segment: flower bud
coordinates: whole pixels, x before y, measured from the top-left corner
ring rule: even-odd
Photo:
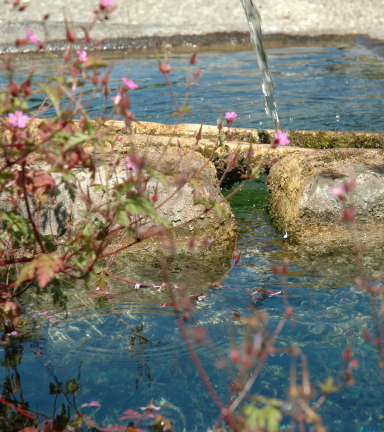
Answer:
[[[75,42],[76,41],[76,37],[74,31],[69,29],[68,27],[66,31],[66,36],[67,40],[71,42]]]
[[[191,55],[190,60],[190,64],[195,64],[197,63],[196,58],[197,53],[195,52]]]
[[[159,71],[163,73],[170,73],[171,69],[171,68],[167,60],[165,60],[164,65],[159,59]]]
[[[66,50],[63,56],[65,62],[69,62],[71,59],[71,54],[69,50]]]
[[[92,78],[92,82],[95,87],[98,83],[98,77],[97,73],[94,73],[93,77]]]
[[[355,218],[355,214],[354,207],[351,206],[346,209],[343,214],[343,220],[346,222],[354,222]]]
[[[13,81],[11,81],[10,87],[12,96],[16,97],[19,93],[19,88],[15,82]]]
[[[106,74],[101,80],[101,82],[103,86],[107,86],[108,84],[109,78],[109,74]]]
[[[241,356],[239,350],[237,348],[233,348],[231,351],[230,356],[231,360],[233,363],[237,363],[241,360]]]
[[[351,359],[352,355],[351,351],[350,349],[346,349],[344,353],[344,359],[345,361],[349,361]]]

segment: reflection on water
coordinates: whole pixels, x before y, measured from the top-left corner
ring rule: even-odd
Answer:
[[[279,117],[284,128],[295,130],[319,130],[368,131],[377,132],[383,130],[382,119],[383,103],[381,97],[384,79],[384,62],[375,57],[366,49],[349,45],[339,47],[292,47],[267,50],[270,71],[275,85],[275,95],[279,108]],[[227,53],[213,52],[199,54],[197,67],[202,68],[199,82],[193,82],[189,102],[193,108],[190,115],[186,115],[182,122],[199,123],[205,114],[205,124],[215,124],[221,110],[237,112],[236,126],[269,129],[273,128],[272,122],[264,112],[261,91],[255,78],[258,73],[253,51]],[[138,120],[168,123],[174,121],[170,117],[174,108],[162,75],[158,70],[157,61],[154,55],[144,58],[131,58],[123,52],[103,53],[114,65],[110,82],[112,94],[116,92],[123,76],[132,78],[140,87],[132,93],[133,112]],[[186,68],[190,55],[170,53],[172,69],[170,76],[176,96],[180,99],[184,97]],[[52,60],[34,57],[32,64],[38,77],[51,76],[56,70]],[[16,68],[20,72],[17,80],[27,77],[31,61],[27,57],[24,63],[21,56]],[[92,98],[91,114],[100,115],[105,97],[100,93],[96,98]],[[30,107],[35,110],[42,100],[35,97]],[[0,85],[5,81],[6,73],[0,69]],[[112,108],[112,100],[107,102],[107,114]],[[87,88],[85,93],[91,94],[91,88]]]
[[[32,304],[24,317],[25,325],[20,330],[20,337],[14,337],[11,346],[5,348],[5,360],[1,363],[4,373],[8,376],[9,359],[17,359],[17,368],[24,399],[30,403],[30,408],[51,414],[55,397],[48,393],[50,383],[73,380],[81,372],[76,400],[79,405],[94,400],[101,402],[101,409],[86,408],[101,426],[116,424],[123,411],[129,408],[136,409],[147,404],[153,397],[155,404],[162,404],[163,413],[173,421],[177,431],[193,431],[204,430],[216,420],[217,409],[210,399],[186,351],[171,308],[162,306],[168,295],[150,289],[128,292],[116,284],[114,298],[100,302],[83,294],[81,287],[71,289],[68,314],[52,311],[43,316],[40,303]],[[320,410],[330,431],[379,431],[384,425],[384,384],[378,370],[378,357],[375,350],[362,340],[361,325],[372,327],[368,299],[348,282],[348,274],[334,283],[324,283],[324,275],[311,270],[298,254],[291,264],[288,285],[289,303],[295,307],[296,319],[295,325],[286,325],[277,344],[282,348],[293,344],[300,346],[309,359],[311,379],[314,384],[339,371],[346,343],[350,343],[360,363],[355,375],[357,386],[344,388],[341,392],[331,396]],[[205,346],[196,347],[201,359],[219,394],[225,399],[228,394],[229,379],[224,371],[216,369],[214,365],[219,358],[228,354],[230,329],[236,333],[241,333],[241,326],[236,318],[248,316],[255,307],[269,313],[269,324],[273,329],[283,313],[284,307],[281,296],[259,295],[261,289],[280,290],[279,282],[270,270],[271,261],[281,258],[280,245],[284,240],[274,232],[268,221],[265,211],[267,190],[264,182],[254,182],[236,197],[232,202],[239,226],[239,246],[242,250],[241,262],[224,282],[224,288],[207,290],[205,298],[196,299],[193,323],[207,329],[217,349],[214,354]],[[287,389],[290,363],[288,355],[276,354],[270,358],[255,385],[255,390],[267,396],[283,397]],[[66,401],[59,398],[58,407]]]

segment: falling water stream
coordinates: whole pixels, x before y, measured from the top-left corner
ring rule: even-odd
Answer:
[[[261,18],[256,6],[253,4],[253,0],[241,0],[241,2],[245,12],[250,32],[250,39],[254,49],[260,72],[260,79],[263,96],[264,108],[267,115],[272,118],[275,130],[280,129],[279,119],[277,109],[277,104],[275,100],[273,90],[274,86],[273,81],[268,68],[267,57],[264,50],[261,26]]]

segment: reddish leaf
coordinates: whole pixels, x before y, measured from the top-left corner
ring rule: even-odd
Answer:
[[[125,415],[119,419],[121,421],[127,419],[135,419],[143,417],[141,416],[143,415],[134,410],[130,409],[129,409],[125,411],[124,412]]]
[[[46,203],[48,199],[49,193],[52,187],[55,187],[55,182],[53,178],[49,174],[42,170],[35,172],[31,171],[29,174],[30,177],[32,177],[32,180],[27,186],[30,193],[35,195],[37,199],[41,201],[42,203]]]
[[[43,288],[51,281],[55,274],[65,269],[61,258],[56,254],[41,254],[35,261],[35,265],[37,277],[39,284]]]

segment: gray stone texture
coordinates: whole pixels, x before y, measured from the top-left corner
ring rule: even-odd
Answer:
[[[43,234],[63,235],[70,229],[84,220],[83,213],[89,211],[86,196],[90,196],[92,204],[99,208],[106,204],[108,198],[104,196],[92,186],[89,171],[79,166],[73,170],[79,186],[73,202],[71,199],[68,190],[60,175],[53,173],[57,189],[51,192],[51,198],[56,198],[53,205],[49,202],[41,212],[40,219],[40,227]],[[209,235],[222,240],[227,240],[233,236],[234,222],[229,204],[225,202],[223,206],[228,220],[223,217],[219,217],[215,209],[204,214],[204,206],[194,204],[193,188],[186,183],[176,194],[157,210],[158,216],[170,222],[174,226],[188,222],[184,227],[179,228],[176,232],[178,237],[193,235],[200,239]],[[178,187],[173,185],[172,174],[180,173],[180,156],[175,148],[169,148],[165,155],[151,151],[145,155],[146,163],[157,171],[168,176],[170,187],[168,192],[157,178],[150,178],[146,188],[148,193],[152,193],[153,189],[157,187],[158,200],[155,205],[165,202],[168,198]],[[206,164],[200,175],[202,181],[201,198],[210,198],[210,193],[215,190],[217,183],[216,170],[213,164],[208,162],[201,154],[195,152],[190,165],[190,173],[195,174]],[[109,183],[112,188],[115,183],[120,183],[127,179],[128,172],[123,162],[116,168],[115,173],[110,176]],[[96,160],[97,172],[94,184],[106,184],[105,169],[101,161]],[[214,200],[220,202],[223,198],[219,191]],[[184,165],[189,162],[189,154],[184,159]],[[47,169],[45,165],[39,165],[38,168]],[[22,212],[26,218],[26,212]]]
[[[380,150],[336,149],[328,149],[287,156],[272,167],[268,179],[268,185],[270,192],[270,214],[276,226],[282,234],[287,231],[290,237],[300,241],[316,243],[335,242],[350,237],[347,226],[342,220],[343,204],[336,196],[331,193],[331,189],[342,185],[346,180],[352,176],[356,178],[356,184],[351,193],[347,195],[346,205],[354,205],[356,214],[356,234],[366,240],[378,241],[382,242],[382,233],[384,229],[384,152]]]

